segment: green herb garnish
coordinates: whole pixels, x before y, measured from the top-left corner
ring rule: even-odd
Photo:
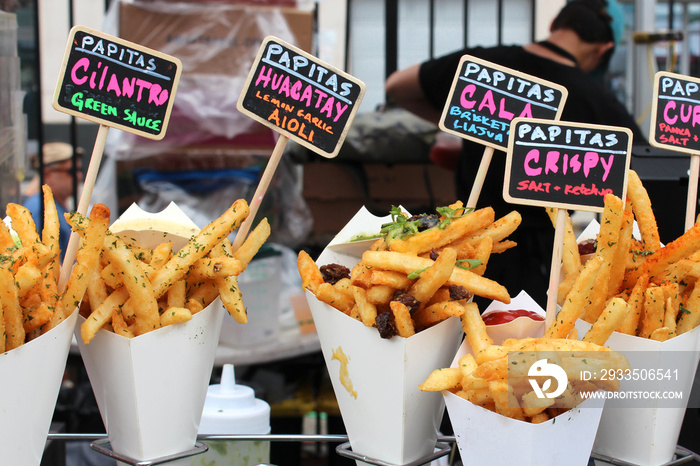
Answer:
[[[401,211],[400,207],[393,206],[390,210],[392,221],[381,226],[380,235],[384,236],[388,244],[394,239],[407,237],[418,232],[418,221],[408,221],[408,217],[405,213]]]
[[[426,268],[421,269],[410,272],[407,276],[408,279],[414,279],[419,278],[421,274],[429,268],[430,267],[426,267]]]
[[[460,268],[464,270],[470,270],[479,267],[482,263],[482,261],[478,259],[460,259],[456,261],[456,267]],[[463,264],[467,264],[466,266]]]
[[[381,226],[380,235],[383,236],[388,243],[395,239],[404,239],[426,229],[425,221],[426,217],[435,217],[435,214],[429,215],[426,214],[413,217],[409,217],[398,206],[393,206],[390,210],[392,221]],[[443,229],[454,220],[459,218],[474,210],[471,208],[465,208],[461,207],[456,209],[447,206],[436,208],[436,212],[442,219],[436,224],[427,229],[435,227]],[[459,215],[457,211],[462,211]],[[413,218],[413,220],[408,219]]]
[[[444,206],[442,207],[437,207],[436,210],[441,216],[445,217],[437,227],[443,230],[452,220],[460,218],[469,213],[473,211],[473,208],[463,208],[455,209],[448,206]],[[463,212],[458,215],[456,214],[457,210],[461,210]]]

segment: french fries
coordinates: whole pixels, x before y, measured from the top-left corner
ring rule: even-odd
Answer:
[[[269,223],[264,218],[248,236],[237,251],[232,251],[227,237],[237,229],[249,214],[249,208],[245,200],[237,200],[220,216],[195,235],[178,251],[173,250],[172,242],[166,241],[149,250],[143,250],[124,241],[116,234],[108,231],[100,241],[98,258],[102,258],[102,267],[88,276],[87,299],[82,300],[81,313],[86,319],[81,326],[81,337],[85,345],[91,341],[100,329],[105,328],[127,337],[138,336],[162,327],[188,321],[218,297],[231,316],[241,324],[247,323],[247,315],[237,283],[237,279],[270,235]],[[69,220],[72,228],[80,234],[87,245],[91,226],[75,213]]]
[[[337,264],[318,266],[306,251],[299,251],[297,265],[304,289],[310,291],[321,301],[362,322],[368,327],[376,327],[383,338],[390,338],[395,335],[407,337],[439,323],[452,316],[461,316],[468,308],[466,304],[474,294],[508,303],[511,297],[505,287],[485,276],[486,266],[490,255],[504,251],[516,244],[506,239],[520,224],[520,215],[515,211],[497,220],[491,207],[474,210],[465,208],[460,200],[452,205],[436,209],[438,214],[416,216],[409,218],[396,207],[392,208],[392,221],[382,226],[382,236],[363,255],[360,261],[338,283],[332,284],[322,268]]]
[[[0,221],[0,247],[2,251],[0,257],[0,352],[12,350],[46,333],[61,322],[76,309],[86,293],[89,284],[99,265],[100,255],[96,245],[101,245],[108,226],[109,209],[100,203],[95,205],[86,221],[87,239],[78,251],[72,273],[63,291],[58,289],[60,251],[58,246],[59,224],[55,203],[51,189],[46,185],[42,187],[45,205],[42,231],[38,232],[29,210],[18,204],[11,203],[6,205],[6,214],[11,220],[11,227],[18,240],[17,244],[6,225]]]
[[[106,238],[110,217],[109,209],[105,206],[97,204],[93,208],[81,242],[81,246],[76,256],[77,263],[74,265],[64,291],[61,302],[65,316],[80,306],[81,301],[87,290],[89,281],[97,269],[103,244]]]
[[[460,358],[456,367],[435,369],[418,388],[423,391],[449,391],[473,403],[512,419],[532,423],[544,422],[576,406],[585,400],[587,394],[598,390],[615,391],[619,389],[619,381],[610,381],[605,375],[614,370],[626,371],[630,368],[629,363],[623,355],[602,346],[615,325],[595,327],[581,340],[551,336],[505,340],[501,345],[495,345],[489,334],[475,302],[467,303],[468,310],[462,314],[462,327],[471,352]],[[547,376],[532,375],[532,367],[538,368],[543,360],[548,364],[556,364],[567,376],[567,385],[560,387],[554,382],[561,393],[555,397],[544,397],[536,392],[532,382],[536,382],[542,387],[546,387],[553,381]],[[609,318],[619,320],[622,313],[619,309],[627,304],[617,297],[604,311]],[[544,335],[556,335],[558,331],[550,327]]]
[[[80,329],[82,341],[88,344],[100,329],[106,329],[127,337],[134,337],[164,326],[185,322],[219,296],[228,312],[240,323],[247,323],[247,316],[236,280],[270,235],[270,226],[265,218],[260,222],[236,251],[232,251],[227,237],[238,228],[250,212],[245,200],[237,200],[219,217],[194,236],[178,251],[174,251],[172,242],[165,241],[152,249],[143,249],[124,240],[109,230],[110,211],[105,205],[95,204],[88,217],[76,213],[66,214],[66,219],[81,240],[70,275],[63,290],[58,289],[60,251],[58,244],[59,223],[52,191],[44,185],[44,226],[40,235],[28,210],[19,204],[8,204],[6,210],[19,245],[5,224],[0,222],[0,352],[11,350],[55,327],[77,308],[86,319]]]
[[[595,273],[595,283],[586,282],[588,263],[581,265],[577,271],[567,266],[566,287],[560,286],[559,302],[562,306],[556,320],[571,328],[577,317],[567,311],[568,306],[580,310],[585,302],[585,313],[579,316],[596,327],[611,328],[611,315],[603,312],[616,300],[614,319],[617,324],[615,331],[626,334],[663,341],[691,330],[700,323],[700,291],[696,284],[700,269],[700,224],[696,223],[679,237],[664,246],[660,244],[658,229],[647,193],[636,173],[630,170],[626,202],[612,195],[606,195],[600,230],[597,236],[597,247],[592,260],[602,263]],[[563,245],[567,255],[577,255],[576,246],[569,241]],[[639,230],[639,239],[633,237],[633,227],[635,220]],[[579,304],[569,306],[572,301]]]

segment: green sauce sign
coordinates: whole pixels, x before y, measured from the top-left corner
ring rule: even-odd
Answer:
[[[76,26],[71,31],[58,82],[54,95],[53,105],[57,110],[152,139],[160,140],[164,137],[182,67],[179,59],[164,54],[82,26]]]

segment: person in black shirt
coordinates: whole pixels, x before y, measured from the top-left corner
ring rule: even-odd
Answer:
[[[633,118],[612,92],[602,86],[593,76],[606,68],[616,43],[621,39],[624,29],[620,7],[614,0],[573,0],[564,6],[552,23],[549,37],[543,41],[520,45],[468,48],[394,72],[386,81],[387,102],[398,105],[427,120],[437,124],[445,104],[461,57],[466,54],[482,59],[565,86],[569,92],[561,117],[565,121],[626,127],[632,129],[635,144],[645,144],[645,137]],[[517,246],[499,254],[492,254],[487,266],[486,276],[504,285],[513,297],[524,289],[545,309],[553,245],[554,229],[544,208],[509,204],[504,201],[502,194],[506,154],[497,151],[493,157],[476,207],[492,206],[498,218],[516,209],[522,217],[520,228],[508,238],[517,242]],[[456,167],[456,190],[458,198],[467,201],[485,146],[464,139]]]

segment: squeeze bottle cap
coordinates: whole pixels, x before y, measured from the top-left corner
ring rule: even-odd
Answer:
[[[210,385],[207,392],[199,428],[199,434],[265,434],[270,432],[270,406],[265,401],[255,398],[254,390],[246,386],[236,384],[233,364],[224,364],[222,372],[221,383]]]

